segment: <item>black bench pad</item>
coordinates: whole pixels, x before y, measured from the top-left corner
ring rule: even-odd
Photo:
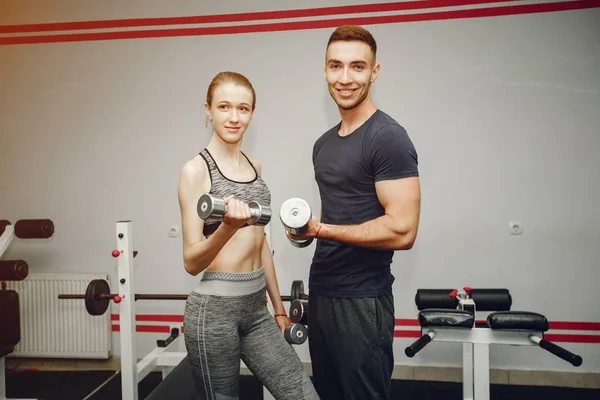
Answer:
[[[427,309],[419,312],[419,317],[418,315],[419,322],[422,327],[445,327],[468,328],[472,328],[474,324],[474,314],[470,312],[461,310],[437,309]]]
[[[490,313],[487,318],[487,324],[491,329],[504,330],[525,330],[546,332],[549,328],[547,317],[538,313],[518,311],[501,311]]]

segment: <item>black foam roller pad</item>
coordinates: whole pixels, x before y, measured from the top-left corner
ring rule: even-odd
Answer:
[[[28,275],[29,270],[28,265],[24,260],[0,260],[0,280],[11,281],[20,281],[25,279]]]
[[[471,297],[475,303],[476,311],[506,311],[510,310],[512,303],[512,298],[508,289],[471,289]]]
[[[454,289],[418,289],[415,298],[415,302],[419,310],[430,309],[434,308],[441,309],[455,309],[458,305],[458,300],[449,296]]]
[[[53,235],[54,231],[54,224],[52,220],[46,219],[23,219],[18,221],[15,225],[15,235],[19,238],[23,239],[44,238],[49,238]]]

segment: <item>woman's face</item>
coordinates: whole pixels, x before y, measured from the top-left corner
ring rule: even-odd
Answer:
[[[225,83],[218,86],[214,91],[211,105],[206,104],[205,106],[208,117],[212,122],[213,130],[221,139],[227,143],[236,143],[240,141],[252,118],[253,114],[252,106],[253,102],[252,92],[244,86],[238,85],[234,83]]]

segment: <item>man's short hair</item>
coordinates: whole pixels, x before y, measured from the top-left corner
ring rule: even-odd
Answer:
[[[328,42],[327,47],[328,48],[330,44],[336,41],[360,41],[366,43],[371,49],[373,54],[374,60],[376,59],[377,47],[376,41],[372,35],[369,31],[359,26],[353,25],[345,25],[339,27],[331,34]]]

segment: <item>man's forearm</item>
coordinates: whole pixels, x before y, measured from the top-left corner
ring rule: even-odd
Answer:
[[[416,237],[416,228],[407,222],[399,222],[389,215],[384,215],[380,217],[357,225],[338,225],[322,224],[318,234],[318,239],[323,239],[340,242],[352,245],[384,250],[405,250],[411,248]]]

